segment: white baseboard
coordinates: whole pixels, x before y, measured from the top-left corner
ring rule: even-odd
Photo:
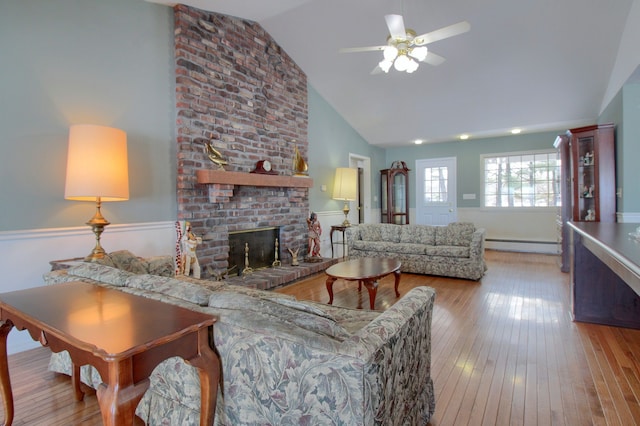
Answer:
[[[616,215],[617,219],[616,217],[617,222],[622,223],[640,223],[640,212],[617,212]]]

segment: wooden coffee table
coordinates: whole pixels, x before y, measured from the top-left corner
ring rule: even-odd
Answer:
[[[398,290],[401,274],[400,268],[402,263],[396,259],[382,258],[361,258],[339,263],[330,267],[325,271],[328,276],[326,282],[326,286],[330,297],[329,304],[333,303],[333,283],[338,279],[342,279],[350,281],[358,281],[360,290],[362,283],[367,289],[369,294],[370,304],[370,308],[374,310],[375,301],[379,279],[392,273],[395,275],[395,289],[396,297],[400,296]]]
[[[0,320],[5,322],[0,326],[0,385],[4,402],[5,425],[12,425],[14,413],[13,400],[7,361],[7,336],[14,326],[19,330],[27,329],[32,337],[44,346],[49,346],[53,352],[68,351],[73,362],[72,377],[76,400],[83,400],[83,393],[80,388],[80,366],[90,364],[98,370],[103,381],[96,391],[104,425],[132,425],[138,403],[149,386],[149,375],[158,364],[169,357],[178,356],[199,370],[201,386],[201,425],[213,425],[221,362],[209,344],[210,330],[215,321],[213,316],[143,297],[83,282],[69,282],[0,294]]]

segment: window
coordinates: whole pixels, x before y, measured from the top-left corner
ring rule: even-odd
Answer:
[[[482,156],[484,191],[484,207],[555,207],[561,205],[560,186],[560,160],[557,150],[515,153]]]
[[[425,205],[433,203],[448,203],[448,167],[444,166],[440,166],[436,167],[424,167],[424,201]]]

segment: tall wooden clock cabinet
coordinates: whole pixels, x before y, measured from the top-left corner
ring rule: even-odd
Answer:
[[[395,224],[404,225],[409,224],[409,195],[408,172],[411,171],[407,167],[404,161],[394,161],[389,169],[380,170],[381,176],[381,222]]]

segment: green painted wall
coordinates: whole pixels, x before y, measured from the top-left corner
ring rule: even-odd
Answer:
[[[411,170],[409,177],[410,185],[415,186],[415,161],[419,159],[429,159],[451,157],[456,157],[457,175],[457,207],[465,208],[480,207],[481,185],[481,164],[480,155],[546,149],[553,149],[553,143],[557,135],[565,131],[561,129],[555,132],[546,132],[482,139],[418,145],[387,149],[386,156],[386,167],[390,166],[394,160],[403,160]],[[415,207],[415,188],[410,190],[410,207]],[[476,200],[463,200],[462,196],[466,193],[476,193]]]
[[[636,83],[623,86],[623,144],[619,145],[622,149],[617,158],[622,167],[618,172],[621,176],[621,184],[618,186],[623,188],[622,204],[623,208],[621,211],[627,213],[640,213],[640,179],[638,173],[638,162],[640,159],[640,84]]]
[[[616,123],[616,185],[618,189],[622,189],[622,197],[617,199],[617,211],[623,213],[640,213],[640,185],[638,185],[637,160],[640,156],[640,83],[629,83],[624,85],[603,111],[597,122],[602,123]]]
[[[63,200],[68,130],[71,124],[98,124],[121,128],[127,132],[130,182],[130,201],[103,204],[103,214],[113,223],[130,223],[175,220],[176,211],[174,127],[173,12],[171,8],[137,0],[30,0],[26,1],[0,0],[0,59],[2,66],[0,81],[0,196],[3,211],[0,221],[0,231],[11,230],[81,226],[94,214],[95,204]]]
[[[616,187],[619,188],[622,184],[624,180],[624,126],[625,128],[623,109],[623,90],[621,89],[603,111],[598,120],[598,124],[615,123],[616,171]],[[616,211],[620,212],[624,211],[624,199],[616,198]]]
[[[138,0],[30,0],[26,1],[0,0],[0,56],[2,63],[0,84],[0,200],[4,211],[0,219],[0,231],[80,226],[93,215],[93,204],[63,200],[68,129],[70,124],[85,123],[103,124],[124,129],[128,135],[129,148],[131,200],[119,203],[104,203],[103,212],[112,223],[131,223],[175,220],[177,214],[173,50],[173,12],[171,8]],[[310,193],[310,207],[315,211],[341,210],[341,203],[331,199],[334,168],[347,166],[349,153],[372,158],[372,195],[379,191],[379,170],[389,167],[393,160],[404,160],[414,169],[416,158],[457,157],[459,207],[479,207],[480,200],[461,200],[464,193],[480,193],[480,154],[549,148],[558,132],[554,132],[386,149],[370,146],[313,88],[309,86],[309,156],[310,174],[315,184]],[[627,212],[640,212],[640,188],[637,184],[635,163],[640,156],[640,87],[636,84],[625,86],[601,117],[600,122],[613,121],[619,126],[618,161],[618,180],[625,193],[620,206]],[[377,200],[371,208],[380,208]],[[415,207],[412,191],[411,205]]]
[[[308,85],[308,105],[309,119],[308,128],[310,177],[314,178],[314,186],[310,191],[310,207],[312,211],[323,211],[342,210],[343,202],[331,199],[336,167],[349,167],[349,153],[371,158],[372,186],[372,193],[376,195],[379,188],[379,176],[378,171],[384,167],[385,153],[384,149],[372,146],[357,133],[318,93],[314,88]],[[379,201],[372,204],[372,208],[379,208]],[[326,192],[321,191],[321,185],[326,185]]]

